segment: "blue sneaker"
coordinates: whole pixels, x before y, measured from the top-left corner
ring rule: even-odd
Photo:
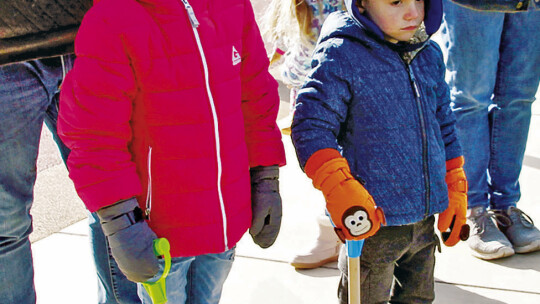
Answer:
[[[469,224],[471,231],[467,243],[471,250],[473,256],[486,260],[492,260],[510,256],[515,253],[511,243],[495,224],[501,225],[509,225],[510,221],[505,217],[497,214],[492,211],[488,211],[483,207],[479,206],[468,210],[467,224]]]
[[[512,206],[505,210],[495,210],[496,213],[508,218],[511,223],[507,226],[499,225],[499,229],[505,234],[508,239],[513,245],[515,252],[520,253],[527,253],[540,250],[540,233],[539,229],[535,227],[532,219],[526,214],[518,208]]]

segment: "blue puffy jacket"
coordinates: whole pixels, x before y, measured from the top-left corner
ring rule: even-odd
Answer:
[[[462,155],[455,127],[455,119],[450,107],[449,89],[444,79],[445,67],[439,45],[429,40],[416,44],[401,43],[394,45],[384,40],[382,33],[374,24],[358,12],[357,8],[348,0],[348,12],[335,12],[326,20],[313,56],[312,69],[299,93],[292,128],[292,138],[302,168],[313,153],[324,148],[338,149],[348,161],[353,175],[364,181],[376,204],[383,208],[389,225],[401,225],[417,222],[430,215],[444,211],[448,205],[448,197],[445,179],[445,161]],[[433,34],[440,25],[441,8],[439,0],[432,0],[432,5],[426,4],[426,33]],[[407,63],[400,55],[404,50],[415,52],[414,58]]]

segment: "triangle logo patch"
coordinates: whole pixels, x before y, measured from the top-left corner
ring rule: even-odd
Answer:
[[[241,57],[238,51],[236,50],[234,46],[232,48],[232,64],[235,65],[236,65],[241,62]]]

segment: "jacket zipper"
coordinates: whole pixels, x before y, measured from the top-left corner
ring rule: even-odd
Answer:
[[[418,111],[422,134],[422,156],[423,164],[424,180],[426,192],[425,197],[425,216],[429,215],[430,207],[430,179],[428,167],[428,152],[427,139],[426,124],[424,114],[423,106],[421,100],[419,88],[418,88],[414,74],[409,64],[406,64],[406,68],[410,78],[412,88],[414,93]]]
[[[147,220],[150,220],[151,207],[152,201],[152,183],[151,166],[152,152],[152,148],[153,147],[149,146],[148,157],[147,161],[148,181],[147,192],[146,203],[145,216]]]
[[[206,90],[209,98],[209,102],[211,107],[214,124],[214,129],[216,152],[217,170],[218,168],[217,177],[217,186],[223,225],[223,233],[225,250],[229,250],[227,234],[227,218],[225,210],[224,201],[221,187],[222,171],[222,166],[220,154],[220,147],[219,128],[216,108],[215,105],[209,82],[209,73],[206,59],[197,28],[199,24],[192,7],[187,0],[182,0],[189,17],[197,44],[203,66]]]

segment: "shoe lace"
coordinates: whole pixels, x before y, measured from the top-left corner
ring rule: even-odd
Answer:
[[[516,221],[519,220],[525,227],[530,228],[534,227],[534,223],[531,217],[518,208],[513,206],[510,206],[508,212],[509,216],[508,216],[511,222],[511,223]]]
[[[499,229],[495,227],[495,222],[500,226],[505,227],[509,227],[512,223],[511,219],[499,213],[497,213],[491,210],[487,210],[481,215],[476,218],[476,232],[481,235],[486,229],[486,227],[490,228]]]

